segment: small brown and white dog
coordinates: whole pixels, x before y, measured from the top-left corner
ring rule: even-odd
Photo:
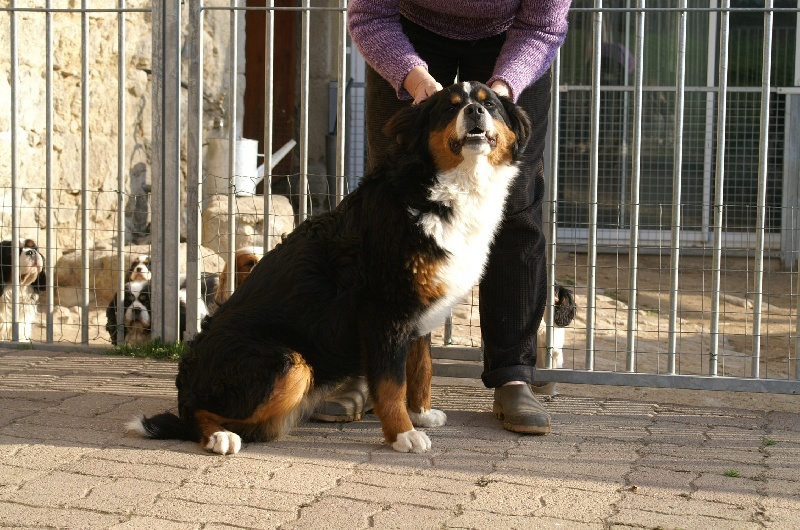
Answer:
[[[146,255],[139,255],[133,257],[129,271],[128,281],[134,282],[139,281],[150,281],[152,277],[150,256]]]
[[[574,319],[577,310],[572,291],[556,283],[555,288],[555,298],[553,318],[552,345],[550,352],[553,368],[563,368],[564,357],[563,352],[566,328]],[[547,340],[546,325],[543,320],[538,329],[537,338],[537,355],[536,368],[547,368]],[[531,383],[531,388],[534,393],[554,395],[556,383],[552,382]]]
[[[20,239],[18,245],[14,245],[11,240],[0,241],[0,272],[2,284],[2,298],[0,302],[0,340],[11,340],[12,336],[12,252],[19,252],[19,309],[18,314],[19,340],[30,340],[32,335],[32,329],[36,316],[39,293],[45,286],[44,259],[35,242],[30,239]]]
[[[239,286],[250,273],[255,266],[263,256],[264,252],[263,247],[255,246],[246,246],[235,251],[235,269],[236,273],[235,282],[235,286]],[[229,298],[228,287],[230,281],[228,264],[226,263],[222,271],[219,276],[219,284],[215,291],[214,304],[209,304],[209,314],[213,314],[216,310],[216,308],[220,306]]]

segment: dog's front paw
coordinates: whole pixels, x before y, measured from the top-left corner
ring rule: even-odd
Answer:
[[[395,451],[407,453],[408,452],[419,453],[427,451],[431,446],[431,442],[426,433],[412,429],[413,430],[398,434],[396,441],[390,445]]]
[[[235,454],[239,452],[241,448],[241,438],[235,433],[228,431],[219,431],[214,433],[209,437],[207,442],[204,447],[206,450],[223,455],[226,454]]]
[[[418,413],[410,411],[408,412],[413,425],[416,427],[437,427],[445,425],[447,420],[447,416],[443,411],[436,409],[429,409]]]

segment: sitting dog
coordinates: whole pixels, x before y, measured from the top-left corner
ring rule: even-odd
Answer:
[[[138,255],[132,259],[128,277],[128,281],[150,281],[152,278],[150,257],[147,255]]]
[[[150,438],[195,440],[205,449],[218,454],[238,453],[243,441],[268,441],[281,435],[314,405],[315,398],[349,376],[366,375],[375,412],[380,419],[385,441],[399,452],[424,452],[432,446],[428,435],[413,426],[435,427],[446,424],[446,414],[430,407],[431,364],[429,335],[481,277],[494,234],[501,220],[505,198],[531,130],[531,122],[522,109],[478,82],[464,82],[447,87],[420,104],[400,110],[386,126],[387,135],[396,140],[396,149],[333,210],[307,219],[262,259],[231,297],[207,322],[179,363],[177,379],[179,417],[171,413],[133,419],[127,426]]]
[[[555,288],[555,301],[554,305],[551,355],[553,368],[563,368],[563,349],[565,338],[565,329],[574,319],[577,310],[572,291],[556,283]],[[547,348],[546,325],[543,320],[538,328],[537,339],[537,353],[536,368],[547,368]],[[548,382],[531,384],[531,388],[534,393],[554,395],[556,382]]]
[[[19,277],[18,336],[19,340],[31,340],[33,323],[35,322],[40,291],[44,289],[46,284],[46,276],[43,271],[44,259],[35,242],[30,239],[21,239],[16,246],[11,240],[0,241],[0,276],[2,295],[0,314],[0,340],[12,340],[12,287],[13,283],[12,260],[12,252],[19,252]]]
[[[133,281],[125,283],[123,300],[124,316],[124,344],[137,345],[150,341],[151,336],[151,287],[149,281]],[[106,311],[107,322],[105,327],[110,336],[113,345],[118,345],[117,314],[117,296],[115,295],[109,304]]]
[[[123,307],[124,307],[124,344],[137,345],[151,340],[151,285],[149,281],[132,281],[125,284]],[[204,300],[198,300],[198,314],[200,319],[207,317],[208,313],[206,304],[213,299],[214,291],[218,282],[217,275],[203,273],[201,284],[201,294]],[[106,310],[107,323],[106,329],[114,346],[118,345],[119,341],[117,325],[117,297],[115,294]],[[187,299],[186,282],[185,277],[181,280],[179,292],[179,335],[182,339],[186,326],[186,309]]]

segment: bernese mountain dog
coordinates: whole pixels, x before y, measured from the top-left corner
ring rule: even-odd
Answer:
[[[423,452],[432,447],[429,437],[417,427],[444,426],[447,415],[431,407],[431,379],[430,334],[481,277],[493,237],[501,220],[509,185],[518,173],[517,163],[530,135],[531,121],[522,109],[478,82],[463,82],[444,89],[419,105],[400,110],[386,125],[386,133],[397,140],[394,152],[333,210],[308,218],[263,258],[222,307],[209,319],[178,364],[178,413],[135,418],[127,426],[150,438],[195,440],[207,451],[222,454],[237,454],[243,442],[273,440],[293,426],[324,392],[352,375],[366,375],[372,400],[387,444],[399,452]]]
[[[152,278],[150,255],[137,255],[132,258],[128,276],[128,281],[150,281]]]
[[[0,313],[0,340],[11,340],[13,335],[12,330],[12,287],[13,283],[12,260],[12,252],[19,252],[19,277],[18,336],[19,340],[31,340],[32,334],[32,328],[36,317],[40,291],[46,287],[46,276],[44,272],[44,258],[38,249],[36,242],[30,239],[20,239],[16,245],[10,240],[0,241],[0,276],[2,295]]]

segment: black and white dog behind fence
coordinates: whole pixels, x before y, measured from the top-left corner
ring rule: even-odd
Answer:
[[[44,259],[38,248],[36,242],[30,239],[20,239],[16,245],[10,240],[0,241],[0,273],[2,284],[2,296],[0,312],[0,340],[12,340],[12,287],[13,283],[12,252],[19,252],[19,309],[18,314],[19,340],[30,340],[32,335],[32,328],[36,318],[40,291],[44,289],[46,284],[46,277],[44,271]]]

